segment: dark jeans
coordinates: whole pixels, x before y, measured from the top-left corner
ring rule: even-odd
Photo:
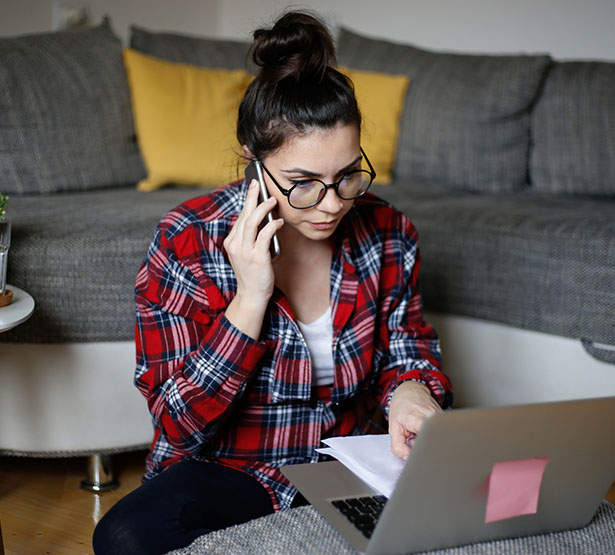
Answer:
[[[146,554],[151,555],[163,553],[189,545],[196,538],[206,533],[250,520],[273,512],[272,500],[264,487],[254,478],[242,472],[212,463],[184,461],[174,465],[123,498],[107,512],[98,524],[93,534],[93,545],[96,555]]]

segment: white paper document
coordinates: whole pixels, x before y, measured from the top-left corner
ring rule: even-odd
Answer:
[[[405,463],[405,462],[392,453],[390,447],[390,437],[387,433],[378,435],[372,435],[337,437],[322,440],[328,447],[315,450],[321,453],[334,457],[370,486],[389,498]]]

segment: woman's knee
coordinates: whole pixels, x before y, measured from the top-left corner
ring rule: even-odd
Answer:
[[[113,507],[104,515],[95,528],[92,541],[95,555],[114,555],[146,553],[141,537],[143,529],[130,514],[126,514],[121,510],[116,510],[118,505]]]

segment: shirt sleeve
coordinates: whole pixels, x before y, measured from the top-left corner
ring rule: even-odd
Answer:
[[[394,226],[385,242],[381,278],[381,309],[379,319],[379,348],[375,360],[379,401],[387,416],[390,399],[396,387],[405,381],[417,381],[426,385],[434,398],[443,408],[450,406],[453,398],[450,380],[442,371],[439,338],[434,328],[423,320],[422,305],[418,285],[420,261],[416,230],[407,218],[402,217],[402,226]]]
[[[172,447],[184,453],[197,453],[212,436],[243,394],[265,350],[264,344],[257,342],[233,326],[224,315],[226,303],[221,292],[212,279],[204,273],[201,259],[212,246],[201,246],[188,229],[182,232],[180,240],[167,238],[159,226],[137,278],[135,294],[136,302],[136,341],[137,367],[134,382],[147,400],[154,423]]]

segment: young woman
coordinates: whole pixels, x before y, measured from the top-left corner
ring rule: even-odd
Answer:
[[[400,457],[407,457],[412,439],[426,418],[452,402],[451,386],[441,370],[437,334],[422,318],[417,282],[419,264],[416,232],[407,217],[367,192],[375,174],[360,142],[361,117],[350,81],[335,69],[334,43],[324,24],[309,14],[292,11],[279,19],[271,29],[256,30],[251,54],[261,70],[247,90],[239,111],[237,135],[247,160],[260,160],[270,198],[261,204],[256,181],[235,183],[185,203],[168,213],[159,225],[136,283],[137,319],[137,386],[147,399],[156,430],[143,485],[119,502],[100,522],[94,536],[95,553],[159,553],[186,545],[201,534],[293,506],[297,492],[278,470],[282,465],[319,461],[316,449],[324,437],[377,431],[369,416],[379,409],[387,418],[392,450]],[[275,233],[279,239],[282,253],[272,261],[269,247]],[[263,227],[268,212],[276,216]]]

